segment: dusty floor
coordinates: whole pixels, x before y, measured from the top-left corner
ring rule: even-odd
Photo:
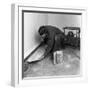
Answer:
[[[80,72],[80,51],[75,49],[68,48],[62,51],[65,53],[63,53],[64,55],[63,59],[63,63],[54,65],[53,63],[53,59],[52,61],[51,57],[47,57],[47,58],[41,61],[30,63],[29,66],[28,70],[25,72],[24,73],[24,77],[31,77],[46,76],[58,76],[63,75],[61,76],[66,75],[78,75]]]

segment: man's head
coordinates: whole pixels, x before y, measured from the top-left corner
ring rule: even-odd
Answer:
[[[45,30],[45,26],[41,26],[38,31],[40,35],[44,34]]]
[[[41,26],[39,29],[39,31],[38,31],[40,35],[43,39],[45,39],[47,34],[47,30],[46,30],[45,26]]]

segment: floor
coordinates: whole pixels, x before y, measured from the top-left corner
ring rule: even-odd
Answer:
[[[80,72],[80,50],[73,49],[69,48],[68,48],[64,50],[63,51],[63,57],[64,55],[63,59],[63,63],[60,63],[55,65],[54,66],[53,61],[50,56],[46,58],[43,60],[35,62],[32,63],[32,61],[29,65],[29,66],[28,70],[24,72],[24,77],[33,77],[48,76],[61,76],[65,75],[63,76],[68,75],[78,75]]]

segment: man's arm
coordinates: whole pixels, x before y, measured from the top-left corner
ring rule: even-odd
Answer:
[[[48,40],[47,45],[46,51],[45,52],[43,56],[43,58],[47,57],[48,54],[50,54],[50,52],[53,48],[53,40]]]

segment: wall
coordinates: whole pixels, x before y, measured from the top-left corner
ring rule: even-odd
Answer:
[[[65,14],[48,14],[48,23],[49,25],[53,25],[61,29],[62,31],[62,28],[66,26],[75,27],[81,27],[81,15],[77,15]]]
[[[40,43],[40,35],[38,34],[38,30],[40,26],[45,25],[50,25],[58,27],[59,29],[63,31],[63,30],[62,28],[66,26],[79,27],[81,27],[81,15],[64,14],[52,14],[48,13],[50,14],[36,13],[29,13],[31,12],[27,13],[25,11],[24,16],[24,58],[28,55],[29,55],[32,50],[36,48],[36,45],[37,47]]]
[[[38,34],[38,30],[40,26],[47,24],[47,15],[46,14],[34,13],[26,13],[25,11],[24,16],[24,53],[26,53],[25,56],[26,57],[30,52],[31,51],[37,46],[39,45],[40,41],[40,35]]]

